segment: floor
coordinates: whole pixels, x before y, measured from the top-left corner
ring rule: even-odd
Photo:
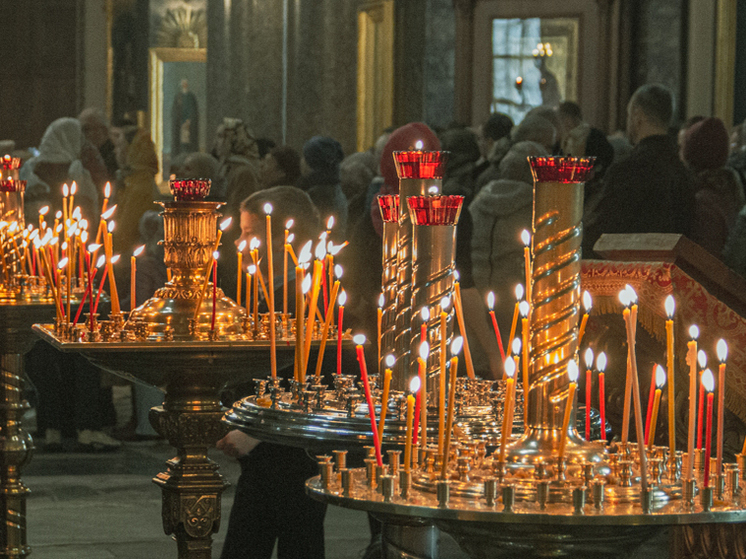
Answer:
[[[164,461],[173,456],[173,450],[164,442],[126,443],[118,452],[103,454],[47,454],[38,451],[23,471],[23,480],[31,490],[27,505],[28,541],[35,559],[155,559],[176,557],[176,543],[163,533],[160,519],[161,501],[160,490],[149,480],[165,467]],[[327,559],[359,559],[370,539],[366,514],[330,506],[326,518]],[[233,499],[233,488],[229,487],[222,498],[223,526],[214,538],[213,557],[219,557]],[[636,553],[633,559],[665,559],[668,555],[668,543],[665,535]],[[234,483],[239,473],[237,463],[216,451],[211,457],[220,464],[222,475]],[[467,559],[465,555],[449,537],[441,541],[440,559]],[[115,387],[115,400],[119,417],[129,418],[127,387]],[[25,420],[30,430],[34,427],[33,409]]]

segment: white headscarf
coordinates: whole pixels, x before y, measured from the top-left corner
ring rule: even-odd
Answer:
[[[98,194],[90,174],[84,167],[80,159],[85,139],[80,122],[76,119],[67,117],[55,120],[49,125],[42,138],[39,147],[39,155],[28,161],[26,165],[27,192],[29,196],[42,195],[49,193],[49,187],[34,172],[35,165],[42,162],[51,163],[69,163],[68,175],[71,181],[76,181],[78,188],[76,196],[90,199],[95,207],[98,202]]]

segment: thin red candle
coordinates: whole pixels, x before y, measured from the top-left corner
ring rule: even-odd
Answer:
[[[714,379],[711,372],[708,368],[703,375],[703,386],[706,382],[710,385],[707,388],[707,408],[706,431],[704,465],[704,487],[709,487],[711,447],[713,405],[714,393],[713,395]],[[705,374],[709,378],[704,378]]]
[[[704,386],[702,383],[702,377],[700,373],[699,401],[698,399],[697,429],[697,440],[696,449],[701,450],[702,448],[702,439],[703,433],[702,429],[703,425],[704,403],[705,397],[705,391]]]
[[[495,314],[493,310],[490,310],[489,313],[492,321],[493,327],[495,334],[502,361],[505,362],[505,353],[503,344],[500,333],[498,324],[496,320]]]
[[[651,385],[649,394],[649,398],[646,417],[645,428],[644,435],[645,433],[645,445],[647,445],[650,431],[650,426],[652,414],[653,405],[654,401],[654,394],[656,389],[655,382],[655,366],[651,376]]]
[[[359,363],[360,371],[365,393],[366,400],[369,412],[369,417],[371,425],[373,440],[377,463],[379,467],[383,466],[381,451],[381,444],[379,438],[374,406],[370,389],[366,363],[362,344],[365,340],[365,336],[355,336],[357,357]]]
[[[600,416],[601,438],[604,441],[606,441],[606,431],[605,408],[605,375],[603,372],[599,372],[598,378],[599,384],[599,406]]]
[[[217,274],[217,259],[213,259],[213,269],[212,280],[213,284],[212,295],[212,305],[211,326],[211,330],[215,330],[216,313],[217,293]]]
[[[585,406],[585,436],[586,440],[590,440],[591,436],[591,399],[592,377],[592,372],[590,368],[586,369]]]
[[[423,391],[423,387],[421,385],[416,394],[415,405],[415,410],[413,430],[413,446],[416,446],[418,442],[419,424],[419,420],[421,413],[421,396]]]
[[[87,283],[85,292],[82,298],[78,309],[73,322],[73,327],[76,326],[87,298],[91,292],[91,277],[90,262],[90,258],[86,258],[88,276],[89,280]]]
[[[337,374],[342,375],[342,348],[344,304],[346,301],[346,294],[343,289],[338,299],[339,303],[337,325],[338,325],[337,336]]]
[[[108,268],[107,266],[104,266],[104,271],[97,294],[94,306],[92,312],[94,315],[97,311],[97,308],[99,303],[100,297],[107,278]]]

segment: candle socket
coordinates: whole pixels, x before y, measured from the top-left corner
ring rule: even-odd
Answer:
[[[696,483],[694,479],[688,479],[683,481],[682,486],[682,493],[683,499],[685,504],[691,507],[694,503],[695,485]]]
[[[501,485],[506,475],[506,465],[505,461],[498,460],[494,464],[494,472],[497,479]]]
[[[398,450],[387,450],[390,471],[392,476],[397,476],[399,472],[400,464],[400,460],[402,451]]]
[[[720,500],[724,499],[726,486],[726,476],[722,474],[718,474],[715,478],[715,482],[716,486],[718,499]]]
[[[595,475],[594,470],[594,464],[589,462],[582,464],[582,478],[586,486],[589,486]]]
[[[700,498],[701,505],[704,512],[709,512],[713,505],[713,487],[705,487],[701,489]]]
[[[326,460],[320,460],[319,463],[319,469],[322,488],[325,490],[329,490],[332,483],[333,477],[333,464]]]
[[[340,471],[343,496],[348,497],[352,496],[354,478],[352,470],[346,469],[339,470]]]
[[[392,502],[395,492],[395,475],[381,475],[381,490],[384,502]]]
[[[739,474],[740,476],[738,465],[730,463],[731,464],[725,464],[725,482],[726,490],[731,500],[734,500],[740,493]]]
[[[537,500],[540,510],[545,510],[548,501],[549,495],[549,480],[543,479],[537,483]]]
[[[573,508],[574,510],[573,515],[584,515],[584,511],[586,496],[586,487],[575,487],[572,492]]]
[[[683,451],[676,451],[676,453],[670,453],[668,460],[668,478],[669,482],[674,483],[680,479],[681,475],[681,471],[683,460]]]
[[[335,460],[336,471],[339,472],[347,467],[346,464],[346,460],[347,450],[334,450],[333,452]]]
[[[484,482],[484,488],[485,500],[486,506],[491,508],[495,506],[497,499],[497,491],[498,483],[496,478],[492,477],[487,477]]]
[[[605,498],[605,483],[601,480],[595,480],[591,485],[591,495],[595,508],[599,511],[603,509]]]
[[[411,479],[412,481],[411,471],[403,470],[399,472],[399,478],[400,494],[401,498],[407,500],[409,496],[411,488]]]
[[[623,460],[618,463],[619,469],[620,482],[620,486],[625,487],[632,487],[632,462],[628,460]]]
[[[220,337],[219,335],[219,331],[216,327],[215,329],[210,329],[208,333],[208,337],[209,341],[218,341]]]
[[[736,458],[736,463],[740,472],[740,479],[746,480],[746,454],[735,454]]]
[[[655,485],[660,485],[661,481],[662,467],[662,463],[660,458],[649,459],[650,470],[651,470],[652,483]]]
[[[375,459],[367,458],[364,460],[366,469],[366,478],[368,486],[372,489],[375,489],[377,485],[376,482],[376,473],[375,468],[376,464]]]
[[[561,457],[557,457],[556,474],[556,479],[558,482],[562,482],[566,481],[566,472],[567,464],[565,458]]]
[[[512,485],[506,485],[502,487],[503,512],[510,513],[514,512],[513,508],[515,503],[515,487]]]
[[[703,462],[704,454],[704,449],[694,449],[694,470],[698,472],[703,470],[704,466],[704,460]]]
[[[652,509],[654,498],[655,487],[651,486],[645,489],[641,489],[640,496],[640,500],[643,514],[650,514]]]
[[[436,480],[436,491],[439,508],[448,508],[450,497],[450,480]]]
[[[546,464],[542,461],[540,461],[534,464],[534,477],[538,480],[544,480],[547,476]]]

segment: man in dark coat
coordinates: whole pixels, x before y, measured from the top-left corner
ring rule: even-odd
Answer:
[[[593,212],[585,218],[584,257],[592,257],[593,246],[602,233],[648,233],[653,232],[689,234],[694,215],[694,192],[690,174],[679,159],[676,143],[667,133],[673,115],[673,100],[671,92],[662,85],[649,84],[641,87],[634,93],[628,105],[627,133],[634,148],[629,157],[610,166],[604,177],[604,184],[598,204]]]
[[[182,153],[191,153],[199,150],[199,112],[197,99],[194,93],[188,90],[188,81],[182,78],[181,85],[181,90],[175,95],[172,107],[172,140],[171,153],[172,157]]]

